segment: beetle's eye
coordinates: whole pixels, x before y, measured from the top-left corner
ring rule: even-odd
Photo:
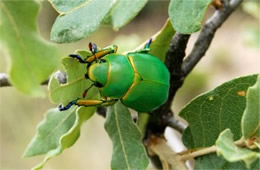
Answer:
[[[108,62],[106,60],[102,59],[99,60],[100,63],[103,63]]]
[[[86,79],[89,79],[88,73],[86,73],[85,76]]]
[[[99,88],[100,88],[104,86],[102,84],[98,82],[94,82],[94,85]]]

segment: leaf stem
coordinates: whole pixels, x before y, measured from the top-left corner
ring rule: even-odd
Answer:
[[[190,153],[187,151],[185,151],[189,153],[187,153],[185,154],[180,156],[179,159],[182,161],[190,160],[191,159],[201,156],[215,152],[216,152],[217,149],[215,145],[213,145],[213,146],[201,149]]]
[[[138,127],[141,132],[142,136],[142,140],[144,136],[145,136],[146,128],[150,115],[148,114],[150,113],[140,112],[139,112],[138,115],[138,124],[137,122]]]
[[[180,155],[179,159],[182,161],[184,161],[196,158],[197,157],[205,155],[216,152],[217,150],[217,149],[216,145],[212,145],[214,146],[199,149],[193,150],[195,149],[191,150],[187,150],[176,154]],[[244,138],[242,138],[234,142],[236,146],[238,146],[242,147],[246,146],[246,144]]]

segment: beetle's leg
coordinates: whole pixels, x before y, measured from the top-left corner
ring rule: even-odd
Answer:
[[[94,85],[95,84],[91,84],[90,87],[87,88],[84,92],[82,96],[84,99],[86,97],[87,93]]]
[[[152,38],[150,38],[143,49],[138,50],[134,53],[138,52],[136,53],[148,53],[150,50],[150,48],[149,48],[152,42]]]
[[[83,106],[87,107],[92,106],[106,106],[114,104],[117,100],[118,99],[104,100],[91,100],[81,99],[77,99],[72,101],[67,105],[65,106],[59,105],[59,110],[62,111],[68,110],[72,105]]]
[[[90,45],[90,50],[91,50],[93,55],[88,57],[86,60],[86,61],[90,63],[102,58],[103,57],[108,54],[115,53],[116,53],[116,52],[118,48],[116,45],[112,45],[104,48],[100,50],[95,50],[93,45],[94,44]]]
[[[149,49],[150,46],[152,42],[152,38],[150,38],[145,46],[144,50],[145,49]]]
[[[58,107],[58,108],[60,111],[64,111],[69,109],[71,106],[76,104],[79,99],[78,97],[77,99],[76,99],[72,101],[68,104],[65,106],[64,107],[61,103]]]
[[[105,100],[87,100],[81,99],[83,100],[78,100],[76,104],[75,105],[88,107],[89,106],[106,106],[114,104],[117,100],[118,101],[117,99]]]
[[[82,57],[76,54],[71,54],[68,56],[76,59],[81,63],[88,63],[88,62],[81,58]]]

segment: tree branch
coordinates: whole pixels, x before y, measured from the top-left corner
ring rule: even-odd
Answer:
[[[9,76],[5,73],[0,73],[0,87],[5,87],[12,86],[12,85],[9,80]],[[55,77],[56,76],[59,83],[61,84],[65,84],[67,81],[66,74],[64,72],[58,71],[55,73]],[[45,80],[45,81],[40,84],[42,85],[48,85],[49,81],[49,79]]]
[[[170,108],[173,100],[173,98],[178,88],[182,86],[183,82],[183,74],[181,68],[182,63],[183,59],[185,56],[185,51],[187,43],[189,39],[190,35],[189,35],[180,34],[176,33],[171,42],[169,50],[166,55],[166,65],[167,67],[170,72],[170,86],[168,99],[165,104],[151,113],[150,121],[149,121],[147,130],[148,129],[152,132],[147,132],[149,136],[149,133],[154,134],[154,133],[163,134],[166,126],[169,124],[169,120],[173,117],[173,113]]]
[[[170,72],[170,87],[168,101],[167,99],[166,103],[156,110],[152,112],[150,120],[148,124],[150,132],[146,132],[148,136],[152,134],[163,134],[166,126],[174,126],[176,125],[171,124],[177,122],[169,122],[173,114],[171,110],[171,106],[175,95],[177,91],[182,85],[184,81],[187,76],[205,54],[208,49],[216,31],[226,20],[230,15],[240,4],[243,0],[222,0],[223,5],[221,9],[217,10],[214,14],[206,23],[203,27],[197,40],[189,56],[183,61],[185,55],[185,51],[190,35],[175,34],[170,45],[169,50],[166,56],[166,64]]]
[[[192,71],[192,70],[195,66],[205,54],[209,47],[217,29],[221,27],[221,26],[235,9],[240,5],[243,0],[223,0],[222,3],[222,8],[216,11],[212,17],[208,20],[202,29],[196,42],[190,54],[185,60],[183,63],[182,68],[185,77],[186,76]]]
[[[0,73],[0,87],[5,87],[12,86],[8,79],[8,75],[5,73]],[[65,73],[60,71],[57,71],[54,76],[56,76],[56,78],[60,84],[65,84],[67,82],[67,78]],[[104,107],[98,107],[97,110],[97,114],[102,115],[100,116],[106,117],[106,108]],[[41,84],[43,85],[48,85],[49,81],[49,79],[48,79]]]

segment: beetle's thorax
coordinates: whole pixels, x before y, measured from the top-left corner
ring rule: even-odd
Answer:
[[[97,83],[102,85],[104,86],[107,80],[108,70],[108,63],[106,62],[102,62],[104,63],[94,63],[89,66],[88,71],[88,75],[89,79],[93,81],[93,82],[97,82]]]

